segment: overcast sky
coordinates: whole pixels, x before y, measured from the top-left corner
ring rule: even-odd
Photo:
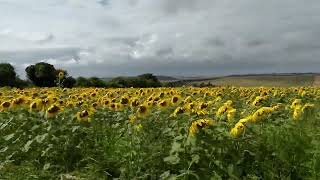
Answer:
[[[49,62],[59,68],[65,68],[72,76],[98,76],[102,77],[124,75],[136,75],[148,72],[164,75],[217,75],[247,73],[298,72],[320,72],[320,0],[168,0],[0,0],[0,62],[9,62],[13,64],[21,76],[24,76],[24,68],[29,65],[41,61]]]

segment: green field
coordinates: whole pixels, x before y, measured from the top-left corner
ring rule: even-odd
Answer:
[[[199,80],[200,81],[191,82],[191,84],[196,84],[198,85],[202,83],[210,83],[217,86],[241,86],[250,87],[257,86],[274,87],[272,86],[281,87],[303,86],[312,86],[314,82],[314,76],[312,75],[282,75],[284,76],[276,75],[263,75],[259,76],[239,76],[223,77],[217,78],[210,80],[203,80],[205,81]]]

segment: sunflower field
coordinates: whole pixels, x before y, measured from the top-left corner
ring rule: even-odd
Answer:
[[[78,88],[68,89],[58,88],[0,89],[0,179],[320,179],[320,88],[312,87],[272,88],[259,87],[255,88],[229,87],[203,88],[182,87],[180,88],[146,88],[142,89],[130,88],[115,89],[95,88]]]

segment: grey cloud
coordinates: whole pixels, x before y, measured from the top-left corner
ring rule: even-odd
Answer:
[[[205,9],[211,6],[215,3],[215,0],[164,0],[160,2],[162,2],[162,6],[165,12],[169,13],[170,14],[175,14],[184,11],[191,11],[191,12],[200,10]]]
[[[247,46],[250,48],[252,48],[257,47],[262,45],[267,44],[267,42],[263,40],[257,39],[256,40],[252,40],[247,42]]]
[[[44,43],[52,42],[55,38],[56,37],[52,34],[49,35],[45,38],[37,41],[37,43],[43,44]]]
[[[157,49],[156,55],[160,57],[163,57],[173,55],[174,52],[172,51],[174,51],[173,48],[169,47],[165,48],[162,49],[158,50]]]
[[[2,61],[7,62],[8,62],[20,65],[25,64],[30,64],[35,63],[40,61],[44,61],[50,59],[54,59],[61,62],[62,63],[71,59],[79,60],[79,54],[78,56],[80,49],[78,48],[50,48],[48,49],[36,49],[26,50],[6,51],[0,51],[0,56]]]
[[[215,37],[211,38],[208,38],[207,43],[209,46],[216,46],[221,47],[225,46],[225,43],[222,39]]]
[[[98,0],[98,3],[103,6],[107,6],[109,4],[109,0]]]
[[[31,12],[25,10],[29,5],[18,0],[10,0],[10,4],[17,4],[14,8],[14,13],[9,13],[11,6],[0,7],[0,16],[7,17],[0,25],[0,30],[10,28],[15,32],[42,32],[51,36],[39,38],[41,43],[27,42],[1,36],[0,53],[0,58],[16,62],[28,63],[43,59],[48,59],[71,70],[70,74],[81,75],[111,76],[125,74],[130,75],[142,73],[147,71],[159,74],[183,75],[198,74],[233,74],[238,73],[308,71],[320,69],[319,56],[320,40],[318,36],[320,32],[320,13],[318,9],[320,2],[316,0],[305,2],[298,0],[272,0],[266,1],[244,0],[240,1],[228,0],[221,1],[209,0],[128,0],[124,1],[116,0],[98,0],[92,1],[78,0],[56,0],[52,7],[52,1],[46,0],[41,1],[40,5]]]

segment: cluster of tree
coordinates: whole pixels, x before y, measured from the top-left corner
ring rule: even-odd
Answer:
[[[138,88],[157,87],[161,87],[162,85],[158,78],[152,74],[148,74],[150,73],[146,74],[143,74],[136,77],[118,77],[113,79],[107,83],[107,86],[114,87],[126,88],[131,87]]]
[[[78,77],[76,80],[75,86],[78,87],[107,87],[107,86],[106,82],[96,77],[85,78],[83,77]]]
[[[77,80],[75,86],[80,87],[106,87],[111,88],[109,87],[118,88],[127,88],[132,87],[136,88],[157,87],[161,87],[161,84],[157,77],[151,74],[145,74],[135,77],[118,77],[113,79],[109,81],[105,81],[101,79],[95,77],[87,78],[81,77],[77,78]]]
[[[25,70],[28,80],[21,80],[17,75],[14,68],[11,64],[5,63],[0,64],[0,86],[7,86],[24,87],[28,86],[49,87],[53,87],[57,86],[62,87],[71,88],[75,86],[78,87],[109,87],[124,88],[133,87],[137,88],[152,87],[161,87],[161,84],[157,77],[151,74],[145,74],[135,77],[118,77],[113,79],[109,81],[105,81],[96,77],[92,77],[88,78],[80,77],[75,79],[71,76],[69,76],[67,71],[61,69],[57,69],[52,65],[44,62],[40,62],[33,65],[28,66]]]
[[[42,87],[53,87],[57,86],[70,88],[73,87],[76,82],[76,81],[72,76],[68,76],[68,75],[67,71],[61,69],[57,69],[52,65],[44,62],[40,62],[33,65],[28,66],[25,70],[28,78],[35,86]],[[61,72],[62,74],[61,78],[60,76]]]
[[[11,64],[7,63],[1,63],[0,66],[0,87],[6,86],[23,87],[28,86],[28,82],[23,80],[18,77],[13,66]]]

